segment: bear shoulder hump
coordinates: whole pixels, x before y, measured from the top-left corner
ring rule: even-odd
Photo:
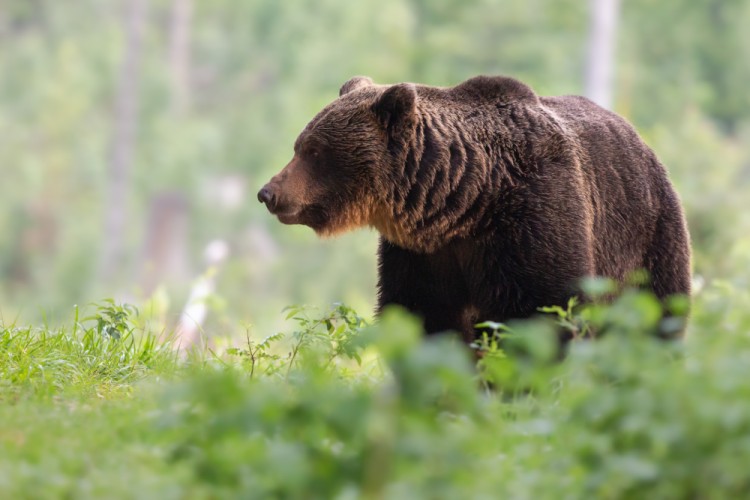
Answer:
[[[465,81],[451,89],[451,92],[458,97],[504,102],[508,103],[519,101],[538,102],[538,97],[529,86],[513,78],[501,76],[476,76]]]

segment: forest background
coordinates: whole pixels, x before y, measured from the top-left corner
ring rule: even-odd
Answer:
[[[448,87],[477,74],[504,74],[526,81],[541,95],[590,94],[590,66],[601,41],[593,37],[592,3],[578,0],[480,1],[375,0],[341,1],[133,0],[129,2],[9,0],[0,2],[0,308],[5,322],[66,321],[74,307],[109,297],[137,304],[167,330],[174,326],[196,282],[208,276],[211,287],[204,331],[230,335],[252,323],[254,331],[269,332],[282,326],[281,308],[290,304],[326,305],[340,301],[369,316],[374,301],[376,233],[365,229],[333,240],[318,240],[308,228],[281,226],[255,199],[256,190],[290,159],[295,137],[320,108],[335,98],[340,85],[352,76],[366,74],[381,83],[411,81]],[[623,0],[609,29],[611,53],[610,107],[631,121],[667,167],[686,208],[693,244],[696,285],[722,279],[746,288],[750,263],[750,36],[750,3],[742,0]],[[228,256],[215,267],[205,261],[206,249]]]

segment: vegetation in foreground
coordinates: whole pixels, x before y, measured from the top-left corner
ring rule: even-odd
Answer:
[[[610,306],[595,306],[576,313],[556,309],[550,317],[509,325],[486,325],[489,333],[474,346],[483,351],[479,361],[450,336],[423,341],[417,321],[399,310],[388,310],[377,325],[368,325],[350,309],[339,305],[321,314],[295,307],[286,312],[298,325],[293,333],[218,351],[198,350],[182,361],[140,325],[136,311],[105,302],[90,319],[75,319],[68,329],[3,327],[0,331],[0,498],[492,498],[735,498],[750,489],[750,313],[738,305],[748,302],[747,293],[717,284],[698,295],[686,343],[660,343],[650,335],[661,314],[651,295],[627,290]],[[607,333],[596,341],[575,340],[563,362],[558,362],[550,320],[577,331],[587,324]]]

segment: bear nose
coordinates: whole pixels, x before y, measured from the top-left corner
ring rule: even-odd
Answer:
[[[262,203],[267,204],[268,208],[272,208],[275,204],[275,195],[271,189],[266,185],[258,192],[258,200]]]

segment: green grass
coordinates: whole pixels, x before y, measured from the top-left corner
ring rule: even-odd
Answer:
[[[198,351],[183,361],[139,325],[137,311],[107,301],[90,316],[62,329],[5,327],[0,329],[0,498],[683,498],[740,498],[750,489],[750,313],[747,293],[719,283],[697,296],[686,343],[662,343],[648,334],[658,321],[652,296],[627,291],[612,306],[598,306],[579,312],[553,309],[551,319],[490,326],[496,332],[477,344],[485,351],[477,367],[468,351],[450,337],[422,341],[417,321],[397,309],[388,311],[377,325],[369,326],[353,311],[339,304],[320,314],[296,307],[286,313],[298,323],[295,331],[216,352]],[[588,324],[610,332],[596,341],[575,341],[563,362],[557,361],[550,320],[576,329]]]
[[[136,332],[128,317],[137,311],[106,302],[98,310],[97,317],[88,319],[92,325],[85,327],[79,322],[77,311],[71,329],[62,328],[54,331],[46,327],[41,328],[8,326],[0,329],[0,351],[2,375],[0,379],[0,399],[13,401],[18,398],[61,396],[73,396],[110,398],[129,393],[134,383],[146,377],[175,372],[176,358],[168,343],[159,343],[153,334]]]

